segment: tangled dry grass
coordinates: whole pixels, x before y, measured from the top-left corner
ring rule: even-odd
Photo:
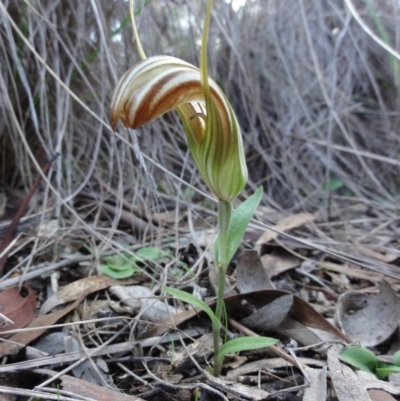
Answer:
[[[398,234],[397,204],[400,181],[399,170],[399,61],[369,36],[341,1],[320,2],[316,0],[270,1],[252,0],[235,12],[228,2],[216,1],[210,43],[210,73],[223,87],[234,106],[242,126],[250,176],[247,195],[261,184],[265,188],[264,204],[272,213],[287,214],[302,211],[318,212],[323,219],[332,218],[337,223],[312,228],[312,236],[324,244],[347,252],[347,245],[384,238],[378,245],[386,248],[388,231]],[[120,216],[118,212],[105,222],[102,204],[109,201],[120,211],[124,203],[141,210],[144,215],[193,202],[197,206],[205,199],[203,186],[188,155],[183,135],[173,114],[137,132],[122,130],[112,133],[109,126],[109,104],[112,91],[121,73],[138,61],[126,3],[88,0],[45,2],[37,0],[32,3],[5,1],[1,10],[1,156],[0,179],[6,187],[28,189],[43,164],[56,153],[61,154],[40,198],[59,220],[60,236],[68,235],[70,228],[81,229],[84,236],[112,247]],[[139,28],[147,54],[171,54],[198,65],[203,3],[162,0],[136,4]],[[392,48],[399,50],[399,4],[393,0],[358,1],[355,5],[364,23]],[[360,209],[370,214],[361,221],[354,217]],[[273,223],[274,219],[265,215],[263,223]]]
[[[400,60],[400,3],[396,0],[352,0],[362,25],[342,0],[247,0],[245,7],[234,9],[230,1],[216,0],[210,38],[209,71],[231,100],[242,127],[249,172],[249,183],[243,197],[248,196],[263,184],[265,193],[253,228],[260,233],[286,216],[301,212],[313,213],[318,217],[304,229],[280,237],[319,250],[318,259],[332,258],[353,263],[399,278],[398,263],[400,164]],[[38,213],[43,221],[52,221],[52,230],[29,237],[14,253],[28,248],[10,272],[46,261],[57,261],[60,255],[90,248],[94,254],[139,248],[144,244],[168,245],[178,253],[183,229],[193,237],[215,224],[215,206],[195,169],[176,115],[172,113],[135,132],[119,128],[115,134],[109,126],[109,108],[112,92],[120,76],[139,59],[130,26],[128,4],[124,1],[89,0],[19,1],[4,0],[0,6],[0,188],[12,195],[26,194],[43,167],[56,153],[60,154],[32,204],[31,213]],[[147,55],[168,54],[198,65],[204,1],[177,0],[145,0],[136,4],[137,24]],[[394,52],[389,52],[368,33],[368,29]],[[158,271],[153,277],[164,277]]]

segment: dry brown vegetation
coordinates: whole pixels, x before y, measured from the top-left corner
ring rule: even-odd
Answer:
[[[285,248],[295,248],[294,243],[319,251],[305,255],[317,261],[326,260],[358,265],[399,279],[398,264],[400,165],[400,3],[395,0],[358,0],[353,2],[364,24],[397,53],[391,55],[364,30],[341,0],[250,0],[235,12],[228,1],[216,0],[209,43],[209,73],[225,91],[237,114],[242,128],[249,172],[249,183],[243,199],[263,185],[265,194],[254,224],[250,244],[268,227],[274,225],[286,216],[302,212],[313,213],[316,218],[301,229],[280,237]],[[92,248],[96,260],[104,253],[138,249],[145,244],[167,248],[178,257],[182,252],[197,278],[207,266],[201,259],[203,242],[197,239],[215,224],[215,207],[197,173],[187,149],[184,134],[174,113],[134,132],[120,127],[114,134],[109,125],[109,108],[112,92],[120,76],[139,59],[130,24],[128,4],[121,0],[55,0],[5,1],[0,6],[0,185],[5,188],[9,203],[3,221],[11,217],[14,205],[12,199],[24,197],[42,168],[56,153],[60,154],[32,203],[30,213],[39,213],[36,228],[51,220],[53,229],[23,237],[11,254],[16,256],[8,266],[8,272],[23,271],[44,262],[54,263],[86,246]],[[168,54],[198,65],[204,2],[187,0],[155,0],[136,3],[138,29],[147,55]],[[173,280],[159,265],[146,272],[157,286]],[[62,284],[81,276],[73,271],[63,278]],[[98,264],[93,262],[86,274],[95,274]]]

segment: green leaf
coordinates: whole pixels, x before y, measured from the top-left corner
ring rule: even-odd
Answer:
[[[214,313],[211,309],[205,302],[194,296],[188,293],[174,288],[168,287],[164,287],[164,290],[169,294],[176,298],[193,306],[194,307],[199,309],[205,312],[209,317],[212,322],[213,330],[219,330],[222,326],[220,321],[217,318]]]
[[[229,248],[228,257],[228,261],[231,260],[239,247],[247,227],[260,202],[263,194],[263,189],[261,186],[256,192],[239,206],[232,214],[232,215],[228,230],[228,244]],[[218,263],[219,235],[214,243],[214,254],[215,262]]]
[[[131,276],[139,271],[140,270],[133,265],[131,265],[131,268],[123,269],[116,269],[108,264],[101,264],[100,267],[100,271],[104,274],[109,276],[115,279],[123,279],[131,277]]]
[[[227,354],[243,351],[245,351],[267,347],[275,344],[279,342],[279,340],[273,338],[257,336],[251,337],[241,337],[233,339],[225,343],[220,349],[219,353],[217,357],[222,358]]]
[[[334,191],[342,187],[345,184],[339,178],[335,177],[334,177],[325,185],[323,187],[323,191],[328,192]]]
[[[118,271],[135,270],[136,272],[139,270],[135,264],[134,262],[124,261],[120,264],[114,264],[109,262],[106,264],[109,268],[113,270]]]
[[[387,366],[376,367],[375,372],[376,376],[380,379],[383,379],[387,378],[390,374],[395,373],[400,373],[400,367],[398,366],[387,364],[383,364]]]
[[[135,254],[136,255],[141,259],[148,260],[153,260],[153,261],[164,257],[168,257],[172,258],[172,255],[168,252],[164,251],[159,248],[155,247],[146,247],[138,250]]]
[[[340,356],[343,360],[356,368],[362,371],[373,373],[375,369],[379,362],[375,354],[371,351],[363,347],[353,346],[349,346],[341,351]]]
[[[400,350],[396,352],[395,352],[393,356],[394,360],[394,365],[399,366],[400,366]]]
[[[126,252],[109,256],[102,259],[105,263],[101,263],[100,267],[100,271],[104,274],[116,279],[125,279],[140,271],[137,262],[152,261],[159,259],[163,257],[168,257],[172,258],[171,254],[156,247],[146,247],[140,249],[133,254]]]

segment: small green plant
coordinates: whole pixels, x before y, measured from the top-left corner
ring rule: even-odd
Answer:
[[[172,255],[167,252],[155,247],[145,247],[140,249],[133,254],[128,252],[124,252],[103,258],[100,265],[100,271],[104,274],[116,279],[123,279],[128,278],[142,270],[138,264],[149,261],[156,261],[166,257],[172,259]]]
[[[343,187],[344,184],[343,181],[336,177],[333,177],[328,183],[323,186],[323,191],[328,192],[332,192],[338,189]]]
[[[367,372],[372,373],[379,379],[384,379],[388,377],[391,373],[400,373],[400,351],[398,351],[393,355],[394,360],[394,364],[379,361],[376,355],[371,351],[366,348],[358,346],[349,346],[341,351],[340,355],[343,360],[357,369]]]
[[[154,56],[147,59],[141,45],[134,20],[134,6],[131,0],[130,7],[133,29],[138,48],[142,61],[125,73],[119,82],[113,96],[111,106],[111,122],[113,129],[120,119],[124,126],[136,129],[173,109],[177,111],[184,128],[189,148],[201,177],[218,201],[218,222],[219,234],[214,247],[214,258],[218,273],[217,298],[215,312],[203,301],[189,294],[174,288],[164,288],[167,293],[205,312],[211,320],[214,338],[214,363],[213,372],[216,377],[220,374],[224,357],[228,353],[267,347],[275,344],[278,340],[266,337],[247,337],[230,340],[221,346],[221,331],[223,322],[225,279],[228,266],[242,240],[245,231],[261,199],[263,192],[262,187],[233,212],[232,201],[241,193],[247,182],[247,170],[240,128],[235,114],[227,98],[217,83],[208,76],[207,59],[207,45],[213,0],[208,0],[202,39],[200,59],[200,69],[177,58],[166,56]]]

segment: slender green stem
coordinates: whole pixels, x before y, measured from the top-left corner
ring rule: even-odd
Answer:
[[[218,274],[217,302],[216,307],[215,314],[219,322],[221,322],[224,303],[225,281],[227,268],[230,261],[228,259],[229,250],[228,235],[228,230],[232,212],[232,206],[230,202],[220,200],[218,206],[219,243],[218,261],[216,261]],[[217,327],[213,327],[214,337],[214,376],[219,376],[222,366],[223,359],[217,357],[219,353],[220,345],[220,334],[221,326]]]
[[[217,358],[220,347],[220,336],[222,319],[222,315],[224,304],[224,296],[226,271],[229,263],[228,256],[228,231],[232,210],[231,202],[219,200],[218,209],[219,241],[218,260],[214,262],[216,263],[218,274],[217,297],[217,301],[215,314],[219,325],[213,324],[214,346],[214,375],[219,376],[222,367],[223,358]],[[211,94],[208,79],[207,56],[207,46],[213,0],[208,0],[203,30],[200,60],[200,66],[201,78],[206,104],[207,114],[211,116]],[[207,120],[207,125],[210,123]]]

